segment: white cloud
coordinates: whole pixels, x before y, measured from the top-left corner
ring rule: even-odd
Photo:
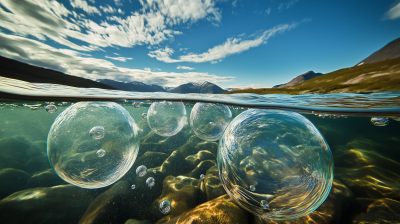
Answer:
[[[187,66],[180,66],[180,65],[176,67],[176,69],[180,69],[189,70],[193,70],[196,68],[192,68]]]
[[[114,13],[117,11],[114,9],[109,5],[105,6],[107,7],[100,6],[101,9],[106,13]]]
[[[174,53],[173,49],[167,47],[164,49],[159,49],[154,51],[150,51],[148,55],[159,60],[167,63],[184,62],[193,62],[198,63],[211,61],[212,64],[215,64],[217,60],[220,60],[230,55],[239,53],[247,50],[251,48],[256,47],[266,42],[269,38],[273,36],[277,33],[282,33],[287,30],[294,28],[298,25],[298,23],[294,23],[290,25],[289,24],[279,25],[272,28],[263,32],[262,35],[254,39],[244,40],[241,38],[228,38],[223,44],[215,46],[211,48],[206,52],[199,54],[194,54],[192,53],[185,55],[180,56],[179,59],[173,59],[169,56]]]
[[[122,6],[123,5],[121,1],[122,0],[114,0],[115,4],[115,5],[120,6]]]
[[[120,55],[118,53],[114,53],[116,55]]]
[[[258,88],[262,88],[264,87],[265,89],[265,86],[263,86],[259,84],[232,84],[228,85],[221,85],[221,88],[225,89],[230,88],[237,88],[241,89],[254,88],[254,89]]]
[[[118,67],[109,61],[95,58],[85,57],[80,53],[76,51],[67,49],[57,49],[38,41],[18,36],[0,33],[0,55],[26,63],[62,72],[68,74],[94,80],[107,78],[119,81],[140,81],[149,84],[153,84],[175,86],[190,82],[202,82],[207,81],[218,84],[233,81],[235,77],[222,77],[207,73],[189,72],[184,73],[166,72],[153,72],[136,69]]]
[[[400,2],[398,3],[394,6],[387,12],[384,15],[383,20],[391,20],[395,19],[400,18]]]
[[[288,2],[284,3],[280,3],[278,7],[278,10],[281,11],[284,9],[288,9],[296,3],[299,1],[297,0],[291,0]]]
[[[93,6],[89,6],[87,2],[84,0],[70,0],[71,5],[75,8],[79,8],[83,10],[89,14],[90,15],[94,14],[95,13],[99,15],[101,15],[100,11],[97,8]]]
[[[271,12],[271,8],[268,8],[266,11],[267,14],[269,15]]]
[[[179,51],[185,51],[189,49],[190,48],[180,48]]]
[[[150,72],[151,72],[151,68],[149,68],[145,67],[144,70]]]
[[[85,17],[85,14],[73,11],[69,11],[64,5],[53,0],[37,0],[33,1],[27,0],[1,0],[0,5],[0,26],[17,35],[24,36],[32,36],[42,41],[50,39],[58,43],[76,50],[83,51],[99,50],[105,47],[131,47],[144,44],[155,45],[163,41],[174,38],[174,36],[183,33],[170,27],[184,24],[188,25],[201,19],[206,19],[214,23],[218,23],[221,18],[218,8],[215,7],[215,0],[173,0],[167,1],[157,0],[145,2],[141,1],[143,8],[124,18],[116,16],[111,16],[99,23]],[[89,5],[87,1],[83,0],[70,0],[71,5],[76,9],[82,9],[87,13],[93,15],[101,15],[100,11],[95,7]],[[121,14],[125,13],[120,9],[117,10],[109,6],[100,8],[108,12],[116,11]],[[78,40],[87,43],[89,46],[73,43],[72,40]]]
[[[127,60],[131,60],[134,58],[122,57],[113,57],[105,56],[105,58],[107,58],[120,61],[123,62],[125,62]]]
[[[232,6],[235,7],[237,6],[237,0],[235,0],[232,2]]]

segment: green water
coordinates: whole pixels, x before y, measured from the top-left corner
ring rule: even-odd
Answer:
[[[389,118],[389,124],[382,127],[373,126],[369,117],[353,116],[334,118],[321,118],[310,113],[301,114],[313,123],[325,138],[332,152],[334,160],[334,180],[330,194],[323,204],[315,211],[307,216],[298,219],[278,222],[257,217],[238,206],[227,195],[220,181],[217,166],[217,158],[218,142],[207,142],[197,137],[187,123],[179,133],[170,137],[162,137],[153,132],[142,115],[149,109],[150,103],[144,104],[139,108],[132,107],[132,103],[120,103],[130,114],[140,129],[140,145],[138,155],[131,169],[115,183],[107,187],[96,189],[85,189],[65,183],[52,169],[46,155],[47,134],[56,117],[72,103],[55,102],[58,108],[55,113],[47,113],[44,108],[46,102],[25,102],[1,102],[0,117],[0,213],[1,223],[400,223],[400,122]],[[165,198],[171,202],[171,211],[167,215],[160,212],[159,205]],[[135,172],[136,168],[141,165],[146,165],[148,174],[144,177],[138,177]],[[234,118],[248,108],[229,106]],[[155,185],[151,188],[147,187],[145,181],[150,176],[155,179]],[[188,122],[193,103],[185,103]],[[42,104],[30,108],[21,104],[32,105]],[[201,174],[205,174],[205,180],[200,179]]]

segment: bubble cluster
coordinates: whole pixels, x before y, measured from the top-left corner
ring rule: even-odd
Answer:
[[[389,121],[389,119],[385,117],[373,117],[372,119],[371,117],[371,122],[374,126],[378,126],[380,127],[388,125]]]
[[[228,125],[232,119],[232,114],[230,110],[226,105],[209,103],[196,103],[191,112],[190,117],[190,125],[195,134],[200,138],[207,141],[215,141],[219,139],[222,135],[225,129]]]
[[[160,212],[164,214],[168,214],[169,213],[171,209],[171,205],[170,201],[166,200],[165,200],[161,202],[159,206],[159,208]]]
[[[180,132],[183,127],[186,123],[186,110],[182,102],[177,102],[163,101],[161,102],[156,102],[152,103],[148,111],[147,116],[147,120],[148,124],[153,131],[157,134],[164,137],[172,136]]]
[[[149,177],[146,181],[146,185],[150,188],[154,186],[155,185],[155,181],[153,177]]]
[[[276,110],[251,109],[240,114],[231,122],[220,139],[218,153],[218,167],[222,184],[228,194],[239,206],[256,215],[264,218],[276,220],[286,220],[295,219],[309,214],[319,207],[325,200],[331,188],[333,179],[333,159],[330,149],[322,135],[310,121],[298,113]]]
[[[52,105],[47,105],[45,108],[45,110],[49,113],[53,113],[57,111],[57,107],[55,105],[51,104]]]
[[[132,118],[126,110],[116,103],[110,102],[79,102],[69,107],[59,114],[52,125],[49,132],[47,140],[47,156],[51,166],[58,176],[68,183],[84,188],[89,188],[91,189],[104,187],[114,183],[124,175],[131,167],[136,159],[139,148],[139,139],[138,128]],[[104,130],[108,130],[106,135]]]
[[[139,175],[137,176],[142,177],[146,175],[147,174],[147,170],[146,166],[142,165],[138,167],[137,167],[136,171],[136,175]]]
[[[105,133],[105,131],[103,127],[101,126],[96,126],[92,128],[89,131],[89,135],[94,139],[99,140],[97,139],[102,139],[104,137]]]

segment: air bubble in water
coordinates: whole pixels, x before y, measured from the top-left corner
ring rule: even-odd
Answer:
[[[140,108],[141,104],[141,102],[133,102],[132,105],[136,108]]]
[[[137,166],[136,173],[139,177],[142,177],[146,175],[147,174],[147,170],[146,166],[142,165],[138,167]]]
[[[157,134],[164,137],[172,136],[178,133],[182,129],[186,122],[186,110],[182,102],[177,102],[163,101],[161,102],[156,102],[152,103],[148,111],[147,116],[147,120],[148,124],[153,131]]]
[[[379,126],[379,127],[388,125],[389,121],[389,119],[385,117],[375,117],[371,118],[371,123],[375,126]]]
[[[159,206],[159,208],[160,212],[164,214],[168,214],[169,213],[171,209],[171,205],[170,201],[166,200],[165,200],[161,202]]]
[[[315,126],[307,119],[298,113],[278,110],[251,109],[240,114],[229,124],[219,142],[218,155],[218,169],[222,185],[228,194],[240,207],[260,217],[276,220],[289,220],[308,215],[320,206],[326,199],[332,186],[333,176],[333,160],[331,151],[324,138]],[[260,203],[263,199],[269,204],[268,211],[260,208]],[[279,216],[274,215],[273,209],[279,209]]]
[[[53,113],[57,111],[57,107],[54,105],[47,105],[45,108],[45,110],[49,113]]]
[[[154,173],[158,172],[154,169],[153,172]]]
[[[103,127],[101,126],[96,126],[92,128],[91,128],[89,132],[89,135],[94,139],[99,140],[97,139],[102,139],[104,137],[105,133],[105,131]]]
[[[207,141],[215,141],[219,139],[222,135],[225,129],[228,125],[232,119],[232,114],[228,106],[220,104],[206,103],[196,103],[191,112],[190,117],[190,125],[195,134],[200,138]]]
[[[252,191],[255,191],[256,189],[254,185],[250,185],[249,189]]]
[[[142,117],[143,119],[147,119],[147,113],[142,113]]]
[[[146,181],[146,185],[150,188],[154,186],[155,185],[155,181],[153,177],[149,177]]]
[[[136,188],[135,184],[132,184],[131,187],[132,191],[133,190]]]
[[[97,156],[101,158],[102,157],[104,157],[106,153],[105,150],[101,149],[96,152]]]
[[[204,180],[205,179],[205,175],[203,174],[201,174],[200,177],[201,180]]]
[[[47,155],[49,163],[58,176],[68,183],[84,188],[92,189],[104,187],[114,183],[122,177],[131,167],[136,159],[139,148],[139,137],[138,128],[129,113],[122,107],[116,103],[110,102],[80,102],[66,108],[63,112],[58,115],[50,129],[47,140]],[[102,127],[98,131],[91,132],[90,137],[88,135],[89,129],[98,130],[92,127]],[[98,138],[104,135],[103,129],[107,130],[107,138]],[[104,150],[106,157],[102,152],[100,149]],[[99,156],[103,156],[99,161]]]
[[[260,203],[260,206],[265,210],[269,210],[269,206],[270,208],[268,201],[264,200],[263,199]]]

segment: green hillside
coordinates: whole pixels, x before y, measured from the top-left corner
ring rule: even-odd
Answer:
[[[389,91],[400,91],[400,58],[396,58],[378,62],[342,69],[316,77],[293,86],[289,88],[273,88],[251,89],[228,92],[224,94],[243,93],[270,94],[296,94],[319,93],[351,92],[366,92]]]

